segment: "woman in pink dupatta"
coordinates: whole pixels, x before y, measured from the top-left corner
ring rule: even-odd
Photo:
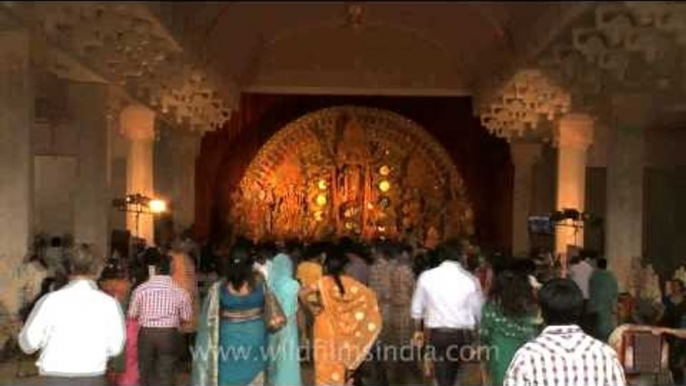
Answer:
[[[133,319],[127,319],[126,324],[126,334],[125,357],[125,372],[117,374],[116,383],[117,386],[137,386],[139,379],[138,366],[137,347],[138,325],[137,321]]]
[[[126,340],[124,352],[119,357],[115,359],[112,367],[108,373],[109,383],[118,386],[134,386],[138,385],[139,376],[138,371],[137,342],[138,328],[138,324],[136,320],[126,319]],[[100,286],[103,291],[118,300],[124,312],[127,308],[130,297],[132,292],[131,283],[121,269],[111,277],[107,277],[100,281]]]

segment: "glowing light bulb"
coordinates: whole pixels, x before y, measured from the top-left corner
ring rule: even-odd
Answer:
[[[167,211],[167,204],[164,200],[156,199],[151,199],[149,203],[149,207],[151,212],[154,213],[163,213]]]
[[[323,194],[319,194],[318,196],[317,194],[316,201],[317,205],[322,206],[326,205],[327,201],[327,197]]]
[[[390,182],[386,180],[379,182],[379,189],[384,193],[389,191],[391,187]]]

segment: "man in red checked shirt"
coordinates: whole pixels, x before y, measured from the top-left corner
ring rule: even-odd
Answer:
[[[138,362],[141,386],[149,386],[158,385],[173,386],[175,382],[174,374],[175,366],[182,348],[182,337],[180,329],[192,320],[192,304],[190,296],[186,291],[174,283],[170,275],[171,265],[171,260],[169,256],[163,255],[157,250],[151,249],[146,252],[146,264],[154,267],[154,271],[149,280],[142,284],[134,290],[128,312],[128,318],[137,319],[140,326],[138,338]]]

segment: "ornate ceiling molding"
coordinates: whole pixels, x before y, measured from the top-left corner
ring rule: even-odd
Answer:
[[[492,99],[506,83],[510,81],[520,69],[530,67],[532,63],[536,63],[538,58],[583,14],[593,7],[593,2],[558,2],[546,4],[548,10],[531,25],[525,25],[519,24],[509,25],[511,44],[519,50],[515,53],[508,51],[503,53],[500,61],[484,65],[488,67],[474,83],[475,97],[484,100]],[[532,67],[540,67],[536,65]]]
[[[510,140],[524,136],[527,132],[538,131],[542,134],[547,131],[539,130],[545,121],[552,121],[561,115],[571,111],[571,95],[562,88],[553,83],[543,72],[537,69],[527,69],[519,72],[496,93],[493,98],[478,103],[477,112],[480,116],[482,125],[495,135]],[[551,134],[548,129],[547,136]]]
[[[548,41],[547,47],[538,53],[533,61],[549,84],[559,93],[562,103],[551,102],[553,112],[562,113],[573,105],[574,112],[589,114],[601,121],[611,119],[612,109],[609,96],[619,93],[637,91],[649,92],[656,95],[674,95],[686,91],[686,78],[682,75],[686,67],[686,4],[674,2],[625,2],[594,4],[590,7],[578,8],[573,13],[573,25],[568,24],[565,31]],[[508,138],[535,127],[536,116],[521,98],[509,98],[509,102],[504,102],[507,89],[514,86],[516,74],[505,87],[482,88],[478,96],[482,102],[475,105],[484,125],[495,134]]]
[[[138,95],[149,100],[150,105],[164,115],[169,116],[178,124],[186,124],[194,131],[209,131],[217,128],[224,124],[230,117],[231,109],[228,102],[221,96],[221,92],[214,86],[220,82],[209,74],[179,58],[170,60],[158,69],[147,73],[136,83],[135,88]]]
[[[686,8],[683,4],[663,2],[640,3],[626,2],[622,4],[601,4],[594,9],[594,20],[592,25],[574,28],[572,32],[572,45],[590,63],[611,74],[619,81],[638,86],[643,74],[658,81],[655,85],[659,88],[670,88],[669,76],[675,63],[672,52],[679,51],[686,41]]]
[[[563,88],[569,93],[575,112],[588,114],[598,117],[605,117],[609,112],[609,106],[606,99],[615,86],[607,74],[592,64],[586,61],[582,55],[572,45],[556,44],[543,54],[538,63],[538,68],[542,70],[551,81]]]
[[[612,113],[608,95],[627,92],[649,92],[655,95],[682,95],[686,88],[686,78],[682,75],[686,67],[686,4],[675,2],[624,2],[620,3],[606,3],[597,5],[562,38],[553,44],[537,60],[539,67],[545,70],[548,75],[572,94],[575,110],[590,113],[602,120],[609,119]]]
[[[49,37],[55,37],[66,44],[72,52],[80,57],[85,57],[109,79],[120,85],[126,85],[129,78],[142,76],[149,68],[154,68],[172,54],[181,52],[176,43],[164,31],[159,29],[145,7],[134,4],[109,4],[85,2],[61,3],[46,3],[34,4],[34,14],[38,29]]]
[[[231,106],[225,99],[225,91],[218,86],[221,82],[214,78],[203,68],[193,65],[175,41],[146,5],[136,3],[42,2],[10,11],[22,13],[22,18],[48,39],[50,43],[57,42],[75,57],[103,76],[108,83],[125,88],[139,101],[157,110],[158,114],[168,120],[183,124],[195,131],[209,131],[224,124],[229,119]]]

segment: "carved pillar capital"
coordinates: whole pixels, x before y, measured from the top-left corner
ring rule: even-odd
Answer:
[[[594,133],[594,119],[585,114],[568,114],[561,118],[556,127],[556,144],[561,148],[571,148],[585,151],[593,143]]]
[[[48,38],[58,41],[69,56],[77,57],[83,66],[103,77],[108,83],[119,85],[138,100],[149,105],[158,112],[179,123],[187,123],[193,130],[209,131],[222,126],[229,119],[232,108],[223,78],[206,69],[195,65],[196,61],[192,60],[147,5],[136,3],[73,2],[69,3],[43,2],[32,4],[30,17],[35,18],[37,30]],[[79,66],[69,63],[65,65],[63,61],[46,58],[46,62],[56,71],[67,74]],[[9,60],[2,57],[0,64]]]
[[[526,69],[516,73],[504,86],[494,93],[493,98],[480,105],[478,109],[482,125],[495,135],[509,139],[523,136],[525,132],[537,129],[544,120],[553,121],[556,117],[569,111],[571,107],[571,95],[550,81],[544,73],[537,69]]]
[[[155,112],[142,105],[130,105],[123,109],[120,114],[120,129],[123,135],[133,141],[140,141],[153,140],[155,136]]]

